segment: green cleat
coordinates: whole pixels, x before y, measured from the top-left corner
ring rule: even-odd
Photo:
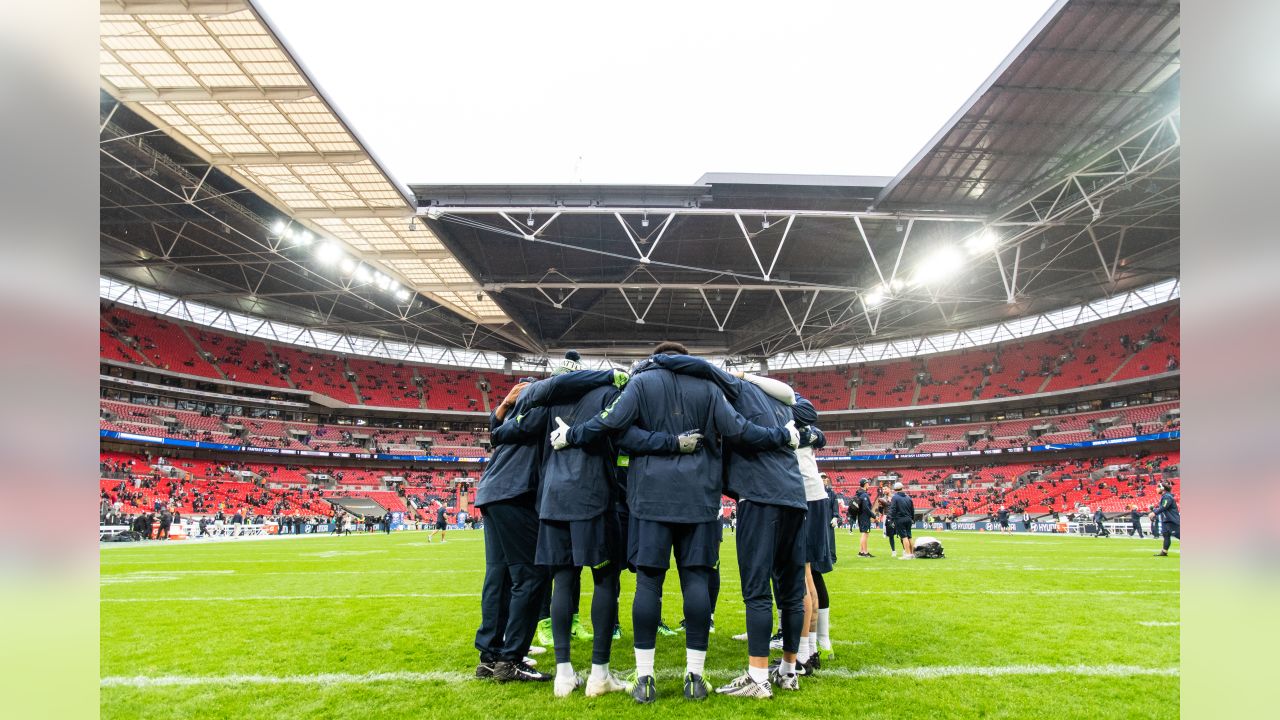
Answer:
[[[823,661],[829,661],[834,660],[836,656],[834,652],[833,648],[824,648],[826,649],[821,649],[820,654]]]
[[[536,636],[538,644],[545,646],[554,646],[554,641],[551,626],[551,621],[549,617],[539,621],[537,627]]]
[[[612,635],[612,640],[616,641],[622,639],[622,632],[620,624],[615,624]]]
[[[589,632],[581,623],[578,614],[574,614],[571,627],[571,636],[576,639],[585,641],[593,639],[593,633]]]
[[[665,636],[672,636],[677,633],[668,626],[667,626],[665,622],[660,622],[658,629],[658,633]]]

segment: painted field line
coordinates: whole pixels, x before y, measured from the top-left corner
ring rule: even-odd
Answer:
[[[157,676],[109,676],[100,679],[100,688],[134,688],[236,685],[315,685],[324,686],[388,682],[405,683],[444,682],[454,683],[475,679],[472,673],[443,671],[431,672],[407,672],[355,673],[328,673],[276,676],[267,675]],[[1105,665],[1065,665],[947,666],[894,667],[872,666],[858,669],[834,668],[820,670],[820,677],[855,679],[902,677],[923,680],[953,677],[986,677],[1060,675],[1104,677],[1179,676],[1179,667],[1149,667],[1109,664]],[[709,670],[707,676],[726,681],[744,671],[740,668]],[[684,672],[674,667],[657,672],[659,679],[669,680],[681,678]]]
[[[127,598],[100,598],[101,603],[168,602],[228,602],[251,601],[304,601],[399,598],[478,598],[478,593],[388,593],[386,594],[341,594],[319,595],[256,595],[234,596],[147,597]]]
[[[1173,627],[1180,626],[1180,621],[1141,621],[1137,623],[1142,626],[1153,627]]]

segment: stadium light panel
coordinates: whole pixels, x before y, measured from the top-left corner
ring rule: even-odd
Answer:
[[[279,235],[283,234],[286,227],[286,223],[282,220],[277,220],[273,226],[273,230],[274,234]]]
[[[318,245],[315,252],[317,260],[323,264],[332,264],[340,262],[343,258],[343,254],[340,248],[334,242],[325,242]]]
[[[923,259],[916,269],[912,277],[912,283],[919,286],[935,284],[947,279],[956,273],[963,264],[963,256],[954,247],[946,246],[934,251]]]
[[[408,301],[411,296],[410,292],[406,289],[402,288],[395,293],[397,300],[403,303]]]
[[[363,283],[367,283],[372,279],[372,275],[368,267],[364,265],[359,265],[355,270],[354,276],[357,281]]]
[[[344,258],[340,264],[340,269],[344,275],[350,275],[356,270],[356,264],[354,260],[350,258]]]
[[[306,230],[302,230],[298,237],[299,242],[304,245],[310,245],[314,239],[314,235],[310,232]]]
[[[878,286],[863,296],[863,303],[868,309],[876,307],[883,303],[886,298],[886,294],[884,286]]]
[[[968,238],[965,242],[965,246],[971,255],[976,256],[982,255],[995,249],[999,242],[999,237],[992,229],[986,229],[981,232]]]

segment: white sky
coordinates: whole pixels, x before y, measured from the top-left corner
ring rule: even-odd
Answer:
[[[803,173],[895,176],[990,74],[1051,5],[1051,0],[848,0],[844,2],[604,2],[535,2],[384,0],[256,0],[312,76],[370,148],[401,183],[603,183],[690,184],[705,172]]]

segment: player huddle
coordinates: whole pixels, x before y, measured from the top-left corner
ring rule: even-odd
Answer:
[[[591,567],[593,590],[590,614],[595,631],[585,692],[589,697],[625,690],[640,704],[656,700],[654,658],[663,587],[673,554],[683,601],[686,654],[683,693],[688,700],[703,700],[713,691],[703,674],[719,585],[722,494],[737,500],[736,544],[747,629],[748,663],[745,673],[713,692],[728,696],[768,698],[777,690],[799,691],[799,676],[813,673],[832,652],[827,637],[827,593],[822,577],[835,561],[836,502],[817,469],[814,451],[825,443],[813,406],[781,381],[742,373],[727,373],[668,341],[628,372],[583,370],[571,351],[552,378],[518,383],[491,416],[491,459],[477,488],[476,503],[485,513],[486,567],[476,645],[481,657],[475,676],[503,681],[554,681],[554,694],[565,697],[585,684],[571,664],[570,645],[578,574]],[[632,613],[636,675],[625,684],[609,670],[611,647],[618,615],[619,577],[624,568],[637,574]],[[539,673],[526,662],[549,582],[555,675]],[[781,645],[782,661],[769,666],[770,642]],[[780,611],[779,636],[773,636],[774,600]]]

